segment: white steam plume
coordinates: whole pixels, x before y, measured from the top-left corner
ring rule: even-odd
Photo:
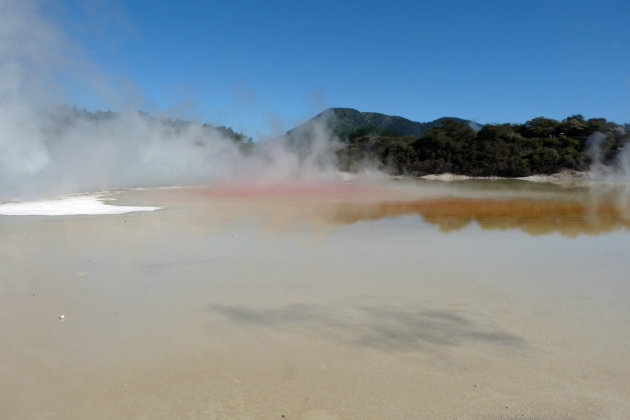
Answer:
[[[630,181],[630,141],[626,138],[622,147],[616,151],[614,159],[610,162],[606,161],[604,142],[608,139],[608,135],[599,132],[595,132],[587,139],[586,146],[587,147],[586,154],[591,158],[591,164],[589,172],[590,178],[594,180],[609,182]],[[614,134],[620,138],[626,137],[627,133],[623,127],[616,127]]]
[[[630,215],[630,142],[627,138],[611,162],[606,162],[604,154],[605,149],[604,143],[607,139],[606,134],[596,132],[587,139],[587,154],[591,159],[591,166],[589,172],[590,183],[588,185],[589,197],[593,206],[603,203],[612,202],[619,209],[621,216],[627,219]],[[617,127],[613,135],[623,139],[628,134],[623,127]]]
[[[246,153],[241,145],[218,130],[205,125],[150,117],[136,111],[90,113],[59,105],[68,102],[69,98],[60,80],[74,80],[91,94],[98,92],[105,98],[117,96],[103,88],[104,77],[89,77],[86,73],[95,73],[95,66],[80,58],[80,47],[72,43],[59,25],[46,18],[38,2],[29,0],[0,0],[0,129],[0,200],[21,199],[63,193],[100,190],[119,187],[205,184],[213,182],[254,182],[258,184],[320,179],[334,174],[334,146],[324,125],[316,128],[307,148],[296,149],[293,139],[281,138],[251,146]]]

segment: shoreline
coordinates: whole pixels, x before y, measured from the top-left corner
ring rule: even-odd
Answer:
[[[393,180],[419,180],[445,182],[448,183],[454,182],[477,181],[522,181],[541,184],[552,184],[562,186],[587,186],[594,183],[612,183],[627,182],[627,179],[617,177],[609,175],[598,175],[590,171],[580,171],[566,170],[551,174],[536,174],[523,177],[480,176],[457,174],[449,172],[437,174],[429,174],[420,176],[410,175],[388,175],[377,170],[372,171],[354,172],[339,172],[340,178],[345,182],[350,182],[363,181],[370,182],[376,180],[390,179]]]
[[[552,174],[539,174],[522,177],[481,176],[460,175],[447,172],[440,174],[432,174],[416,177],[420,179],[451,182],[455,181],[478,180],[515,180],[539,183],[568,184],[574,185],[577,184],[586,184],[595,180],[591,172],[567,170]]]
[[[298,180],[270,185],[251,185],[247,183],[195,185],[185,186],[148,186],[110,188],[98,191],[62,194],[30,200],[20,200],[0,201],[0,216],[69,216],[119,214],[134,212],[146,212],[163,209],[161,207],[147,206],[138,207],[130,203],[123,205],[111,202],[117,201],[116,195],[126,191],[163,191],[187,189],[208,189],[218,196],[271,196],[312,195],[316,196],[333,192],[344,193],[344,188],[360,188],[388,184],[388,181],[428,181],[442,183],[464,183],[468,181],[520,181],[533,184],[546,184],[564,187],[589,188],[595,186],[627,186],[628,178],[590,172],[568,170],[552,174],[531,175],[526,177],[474,176],[450,173],[430,174],[421,176],[389,175],[377,170],[367,170],[360,172],[337,172],[336,179]]]

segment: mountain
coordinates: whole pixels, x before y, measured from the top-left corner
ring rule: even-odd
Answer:
[[[523,123],[487,124],[482,126],[471,121],[458,118],[442,118],[428,122],[415,122],[402,117],[370,112],[362,112],[348,108],[330,108],[306,122],[287,132],[288,146],[302,158],[310,157],[319,150],[331,130],[342,141],[335,145],[336,163],[341,171],[359,171],[367,165],[395,175],[419,176],[447,172],[463,175],[483,176],[520,177],[536,174],[551,174],[566,170],[586,171],[590,166],[607,168],[599,172],[609,174],[626,173],[625,169],[630,165],[627,152],[630,142],[630,134],[626,128],[602,118],[585,119],[581,114],[572,115],[561,121],[539,116]]]
[[[393,116],[372,112],[363,112],[350,108],[329,108],[306,122],[287,132],[288,137],[298,137],[309,136],[317,126],[325,126],[342,139],[362,135],[373,134],[377,135],[422,137],[429,128],[442,126],[447,120],[453,120],[465,123],[475,130],[479,130],[482,126],[472,121],[458,118],[444,117],[428,122],[415,122],[399,116]]]

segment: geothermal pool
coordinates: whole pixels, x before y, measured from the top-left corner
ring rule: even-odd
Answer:
[[[444,182],[391,180],[377,184],[327,183],[264,187],[222,186],[114,191],[102,195],[108,205],[143,207],[124,214],[0,216],[0,417],[14,419],[161,418],[367,419],[452,418],[626,418],[630,417],[630,202],[627,184],[552,185],[517,181],[478,181]]]

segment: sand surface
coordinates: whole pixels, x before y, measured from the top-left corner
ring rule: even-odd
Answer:
[[[623,191],[576,189],[495,181],[445,186],[427,182],[381,186],[331,185],[254,190],[233,187],[163,189],[112,193],[120,205],[163,207],[155,212],[85,216],[0,216],[0,419],[109,419],[116,418],[285,419],[534,418],[622,419],[630,417],[630,280],[628,209]]]

